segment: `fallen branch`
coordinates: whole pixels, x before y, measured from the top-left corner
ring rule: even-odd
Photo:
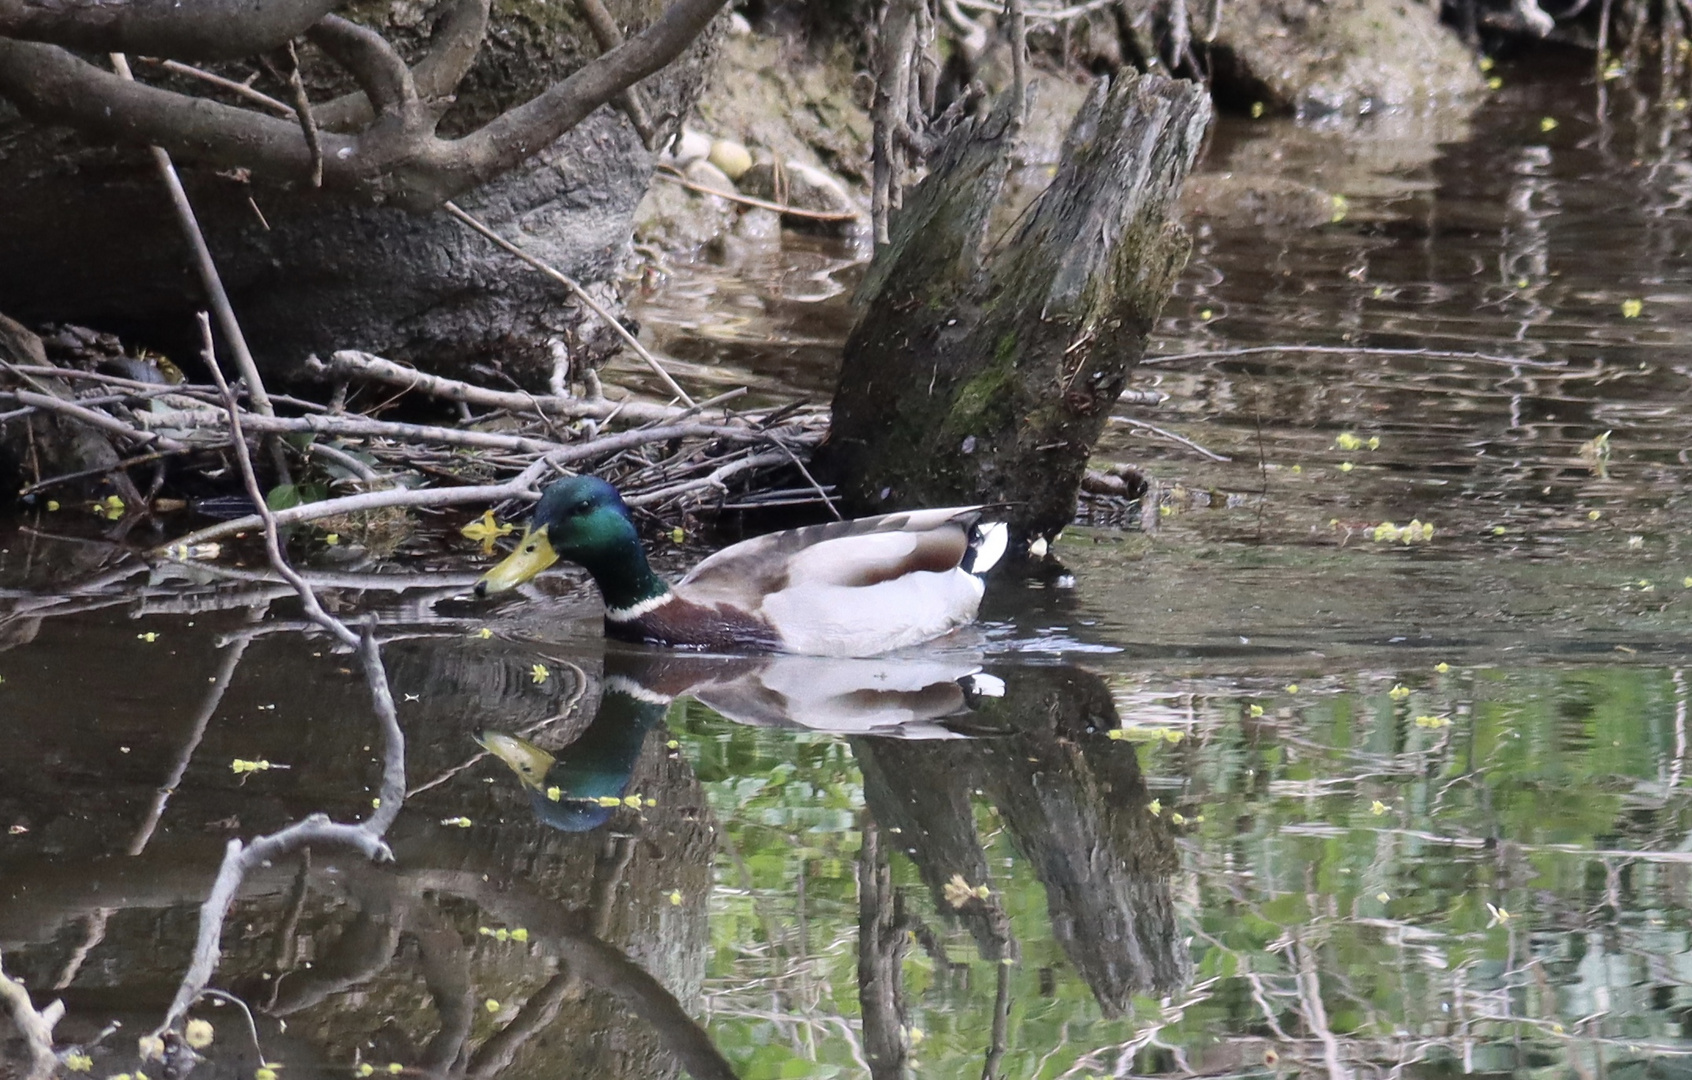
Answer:
[[[857,221],[864,215],[859,211],[817,211],[769,201],[735,192],[726,191],[698,184],[665,169],[655,171],[654,176],[692,191],[721,198],[733,202],[773,211],[785,216],[828,222]]]
[[[506,410],[514,413],[575,419],[607,420],[615,414],[637,422],[669,421],[687,414],[690,409],[632,401],[615,401],[603,398],[591,399],[494,390],[461,381],[425,373],[372,354],[351,350],[341,350],[332,354],[328,363],[314,357],[307,359],[307,369],[327,377],[364,380],[409,389],[443,400]]]
[[[453,506],[490,506],[513,498],[538,499],[540,480],[563,466],[652,443],[694,436],[733,438],[751,442],[776,439],[774,434],[702,425],[675,425],[627,432],[555,450],[538,459],[509,481],[444,489],[386,489],[302,504],[272,513],[271,518],[278,526],[292,525],[333,516],[396,507],[417,509]],[[256,513],[198,530],[159,548],[157,553],[169,556],[181,548],[250,531],[265,523]],[[687,485],[663,492],[667,497],[705,486],[690,480]],[[759,467],[784,463],[786,457],[771,455],[756,462]],[[630,497],[629,502],[644,506],[654,501],[649,494]],[[718,480],[752,466],[737,462],[737,466]]]

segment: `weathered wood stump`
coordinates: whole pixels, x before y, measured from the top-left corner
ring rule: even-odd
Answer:
[[[833,406],[833,432],[818,462],[856,514],[913,506],[1007,502],[1013,531],[1021,540],[1052,536],[1071,521],[1087,459],[1190,251],[1189,237],[1171,216],[1212,114],[1207,97],[1197,84],[1144,75],[1096,86],[1071,126],[1057,175],[1005,241],[984,252],[990,211],[999,196],[1015,135],[1014,104],[1004,100],[989,116],[964,122],[949,134],[926,179],[909,194],[860,289],[861,315],[848,339]]]

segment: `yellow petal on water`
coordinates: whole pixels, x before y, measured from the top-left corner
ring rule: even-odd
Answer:
[[[1443,674],[1450,671],[1450,665],[1447,663],[1442,661],[1435,665],[1434,670],[1438,673]]]
[[[1587,516],[1589,520],[1595,521],[1600,519],[1602,515],[1601,511],[1595,509],[1588,512]]]
[[[609,808],[622,806],[622,799],[614,796],[604,796],[596,799],[598,805]]]
[[[1379,800],[1374,800],[1369,808],[1372,815],[1379,816],[1384,815],[1388,809],[1387,805],[1383,802]]]
[[[920,1028],[914,1027],[908,1030],[909,1043],[913,1047],[920,1045],[926,1039],[926,1034],[924,1030]]]
[[[530,671],[532,682],[536,684],[541,684],[547,681],[550,674],[549,670],[545,664],[537,663],[532,666]]]
[[[562,789],[555,785],[547,788],[546,793],[547,798],[551,801],[558,802],[562,796]]]
[[[1402,700],[1410,696],[1411,691],[1406,687],[1401,684],[1397,684],[1388,692],[1388,696],[1394,700]]]
[[[330,546],[336,546],[341,542],[338,533],[331,532],[325,535],[324,542]]]
[[[201,1019],[191,1019],[185,1025],[183,1034],[184,1040],[192,1049],[201,1050],[211,1045],[214,1041],[215,1033],[213,1025],[208,1021]]]
[[[401,1063],[395,1062],[391,1062],[387,1067],[387,1071],[391,1074],[398,1074],[404,1071],[404,1067]]]
[[[678,890],[673,890],[669,895],[669,900],[672,906],[680,906],[683,901],[683,894]]]
[[[1363,444],[1363,440],[1355,434],[1348,432],[1342,432],[1335,439],[1336,444],[1342,449],[1350,451],[1360,448]]]
[[[1492,76],[1487,79],[1487,85],[1490,90],[1496,91],[1502,88],[1503,82],[1502,78],[1498,76]]]
[[[446,818],[440,820],[440,825],[445,826],[464,828],[470,828],[473,824],[470,818],[462,816]]]
[[[255,1070],[254,1075],[254,1080],[277,1080],[278,1075],[275,1068],[270,1065],[264,1065]]]
[[[1292,694],[1297,694],[1300,690],[1299,684],[1295,683],[1290,683],[1285,688],[1285,692]]]
[[[1377,436],[1371,436],[1368,440],[1366,445],[1369,450],[1377,450],[1381,444],[1381,439]]]
[[[1264,103],[1260,101],[1255,101],[1250,107],[1250,112],[1251,118],[1256,119],[1260,118],[1264,115],[1265,107]]]
[[[137,1051],[141,1060],[163,1060],[165,1051],[165,1044],[163,1038],[153,1035],[141,1036],[137,1041]]]
[[[70,1072],[87,1072],[91,1070],[94,1061],[89,1055],[79,1052],[74,1052],[67,1055],[63,1060],[64,1067]]]
[[[1172,811],[1170,817],[1171,822],[1176,825],[1184,825],[1187,821],[1186,817],[1181,813],[1177,811]]]
[[[1212,320],[1214,318],[1214,314],[1213,310],[1209,308],[1204,308],[1199,313],[1201,320],[1208,321]]]
[[[481,543],[483,554],[491,554],[494,547],[494,541],[499,537],[514,531],[515,526],[509,523],[501,525],[496,523],[492,509],[488,509],[481,518],[464,526],[460,533],[467,538]]]
[[[54,500],[47,500],[46,509],[50,512],[55,512],[60,509],[60,505],[58,501]]]
[[[1254,703],[1249,706],[1248,711],[1249,716],[1253,718],[1263,717],[1264,711],[1262,706]]]
[[[156,632],[148,632],[137,634],[137,639],[148,643],[152,643],[158,640],[160,635]]]
[[[942,887],[943,896],[947,903],[956,908],[960,908],[976,897],[975,890],[961,874],[955,874]]]
[[[526,928],[515,928],[510,931],[510,938],[515,941],[520,942],[525,942],[529,940],[529,933]]]
[[[1339,469],[1342,473],[1349,473],[1355,468],[1354,464],[1350,462],[1344,462],[1340,464]]]
[[[685,539],[685,532],[680,526],[673,528],[670,535],[673,543],[678,545],[683,543]]]
[[[1539,128],[1541,132],[1549,132],[1556,129],[1559,125],[1558,121],[1554,117],[1542,117],[1539,123]]]
[[[1160,815],[1162,810],[1160,799],[1152,799],[1146,806],[1147,811],[1155,816]]]
[[[1491,917],[1487,927],[1503,925],[1513,918],[1512,913],[1487,901],[1486,907]]]
[[[1107,733],[1107,737],[1112,740],[1119,741],[1125,740],[1128,734],[1126,730],[1118,728],[1119,729],[1113,729]]]
[[[497,999],[489,998],[484,1003],[484,1007],[487,1012],[492,1013],[498,1012],[501,1006]]]
[[[368,1077],[374,1074],[375,1070],[374,1066],[367,1062],[361,1064],[356,1073],[361,1077]]]
[[[632,795],[626,796],[623,800],[624,805],[633,808],[639,808],[643,802],[639,795]]]
[[[1483,73],[1487,73],[1492,71],[1495,65],[1495,61],[1490,56],[1483,56],[1479,58],[1478,64],[1479,70]]]
[[[1642,314],[1643,306],[1643,300],[1636,298],[1630,298],[1623,301],[1621,307],[1622,314],[1624,318],[1636,318]]]

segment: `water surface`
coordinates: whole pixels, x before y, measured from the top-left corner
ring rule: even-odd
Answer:
[[[1120,409],[1096,464],[1133,466],[1153,483],[1143,506],[1092,498],[1045,573],[994,583],[979,631],[896,665],[680,660],[603,646],[590,592],[572,575],[515,604],[469,602],[474,551],[329,564],[321,539],[300,546],[336,608],[377,613],[409,746],[409,794],[388,867],[323,850],[251,877],[226,931],[219,984],[253,1005],[263,1055],[288,1077],[386,1072],[520,1077],[709,1075],[715,1052],[743,1078],[1388,1075],[1640,1076],[1682,1073],[1692,1015],[1692,805],[1686,797],[1689,597],[1686,155],[1653,115],[1596,117],[1594,88],[1568,72],[1505,71],[1497,100],[1468,121],[1383,119],[1349,132],[1228,123],[1206,166],[1289,178],[1328,220],[1252,220],[1212,207],[1153,351],[1132,385],[1168,400]],[[317,810],[350,821],[370,812],[380,752],[357,664],[299,626],[296,603],[247,551],[212,569],[146,565],[87,523],[38,515],[0,531],[0,954],[42,1002],[64,999],[63,1038],[92,1044],[96,1075],[135,1071],[134,1037],[162,1016],[192,944],[196,912],[226,846]],[[747,383],[764,399],[827,398],[855,273],[851,247],[793,235],[781,252],[675,267],[641,313],[649,334],[704,388]],[[560,755],[559,800],[528,791],[470,740],[477,727],[520,733]],[[202,1069],[251,1077],[260,1057],[235,1008],[207,1006],[219,1034]],[[1488,357],[1363,353],[1358,345]],[[1294,343],[1334,352],[1237,352]]]

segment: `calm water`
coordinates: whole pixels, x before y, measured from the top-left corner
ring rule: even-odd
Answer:
[[[1474,119],[1391,120],[1349,133],[1232,125],[1219,134],[1208,168],[1293,179],[1327,224],[1257,223],[1212,208],[1154,351],[1170,356],[1288,343],[1480,352],[1497,360],[1334,352],[1199,356],[1146,365],[1134,383],[1169,400],[1121,410],[1098,461],[1136,465],[1154,484],[1142,509],[1091,500],[1048,573],[994,584],[979,632],[903,662],[709,661],[604,649],[592,596],[571,576],[526,601],[489,607],[464,598],[479,555],[316,563],[333,606],[379,613],[409,749],[409,796],[385,868],[325,850],[250,877],[226,931],[219,984],[253,1005],[259,1042],[282,1079],[379,1071],[483,1077],[715,1075],[724,1061],[741,1077],[1428,1076],[1461,1072],[1589,1078],[1682,1075],[1692,1046],[1692,801],[1686,794],[1692,572],[1686,310],[1692,298],[1686,147],[1620,103],[1598,124],[1592,86],[1506,69],[1498,102]],[[135,1071],[134,1036],[154,1026],[175,991],[223,845],[319,810],[346,821],[367,814],[380,770],[357,665],[299,627],[291,593],[256,570],[147,566],[80,523],[42,517],[0,526],[0,953],[38,998],[66,1002],[60,1038],[91,1044],[94,1076]],[[766,397],[826,396],[855,271],[849,247],[792,237],[783,256],[674,268],[641,317],[701,387],[749,382]],[[532,795],[469,738],[477,727],[518,733],[559,753],[558,802]],[[261,1059],[239,1012],[205,1004],[218,1034],[204,1071],[251,1078]],[[1218,461],[1141,424],[1201,443]]]

